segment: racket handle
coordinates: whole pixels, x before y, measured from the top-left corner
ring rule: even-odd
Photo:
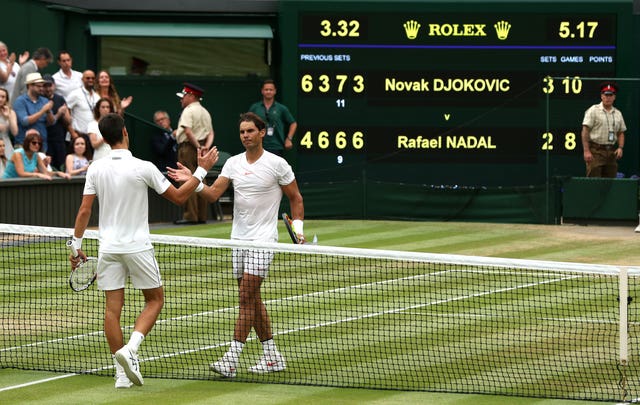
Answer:
[[[77,249],[73,246],[73,242],[70,240],[66,242],[66,245],[68,249],[69,249],[73,257],[78,257],[78,253]]]

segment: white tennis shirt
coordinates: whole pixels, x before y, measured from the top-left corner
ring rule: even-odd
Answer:
[[[254,164],[247,163],[246,152],[233,156],[226,161],[219,176],[228,178],[232,182],[234,194],[233,220],[231,238],[245,240],[276,242],[278,238],[277,224],[279,207],[283,192],[281,187],[292,183],[295,179],[291,166],[282,158],[265,150],[263,154]]]
[[[109,155],[91,163],[87,171],[83,195],[96,195],[99,203],[99,232],[100,252],[111,253],[133,253],[152,248],[149,232],[148,219],[148,188],[152,188],[159,194],[163,193],[169,188],[170,183],[152,163],[133,157],[129,150],[121,149],[111,150]]]

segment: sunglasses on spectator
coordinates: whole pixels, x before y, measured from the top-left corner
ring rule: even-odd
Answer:
[[[42,145],[42,142],[36,141],[31,141],[31,144],[34,145]]]

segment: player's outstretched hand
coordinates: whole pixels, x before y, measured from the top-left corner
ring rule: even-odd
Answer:
[[[198,166],[202,167],[208,171],[213,167],[218,160],[219,155],[217,149],[214,145],[210,150],[206,151],[202,150],[199,154],[198,159]]]
[[[169,177],[174,180],[178,182],[185,182],[189,180],[192,175],[191,171],[185,166],[178,162],[177,164],[178,168],[177,169],[169,167],[167,167],[167,172]]]

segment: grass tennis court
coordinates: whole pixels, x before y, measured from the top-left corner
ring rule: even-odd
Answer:
[[[306,229],[309,237],[317,233],[321,244],[344,246],[360,246],[450,253],[481,254],[484,249],[493,251],[487,255],[511,257],[532,257],[547,260],[582,261],[586,258],[594,258],[600,249],[607,252],[606,258],[614,257],[637,262],[637,255],[633,245],[637,243],[632,227],[617,230],[593,228],[586,232],[588,227],[579,228],[488,224],[459,224],[359,221],[338,222],[334,221],[307,221]],[[486,399],[490,403],[573,403],[565,401],[532,400],[512,397],[468,396],[406,392],[335,389],[303,386],[271,385],[214,382],[210,381],[169,381],[149,379],[142,389],[121,394],[123,402],[149,400],[144,395],[147,390],[156,392],[152,385],[162,381],[158,392],[169,386],[194,386],[195,393],[207,392],[212,402],[205,400],[201,403],[237,403],[255,399],[251,395],[257,395],[262,403],[304,402],[309,394],[310,403],[319,398],[334,398],[336,403],[354,403],[358,402],[403,403],[481,403]],[[50,385],[70,386],[81,380],[88,379],[108,392],[105,397],[89,401],[89,403],[113,403],[119,399],[115,397],[111,379],[88,376],[67,378],[27,388],[0,392],[0,399],[3,403],[5,398],[11,402],[25,398],[19,391],[38,392]],[[228,238],[230,224],[224,224],[164,229],[163,233],[183,234]],[[185,402],[192,394],[173,392],[165,398],[179,399],[179,403],[196,403],[198,399],[189,402]],[[53,403],[70,403],[59,397],[56,401],[56,389],[47,394],[42,394],[38,403],[42,403],[42,398],[52,398]],[[13,374],[20,374],[14,371],[2,370],[0,377],[1,386],[5,386]],[[222,278],[216,288],[233,288],[232,279]],[[227,330],[216,331],[220,340],[228,339],[231,329],[230,323]],[[234,302],[224,303],[210,302],[211,306],[216,308],[232,306]],[[253,392],[249,397],[230,399],[235,394],[240,394],[245,391]],[[223,391],[226,399],[217,398],[215,386],[218,390]],[[586,260],[587,262],[610,263],[603,255],[602,260]],[[93,388],[92,382],[88,387],[80,388],[83,392]],[[266,393],[272,391],[277,396],[271,397]],[[331,397],[343,392],[344,397]]]

